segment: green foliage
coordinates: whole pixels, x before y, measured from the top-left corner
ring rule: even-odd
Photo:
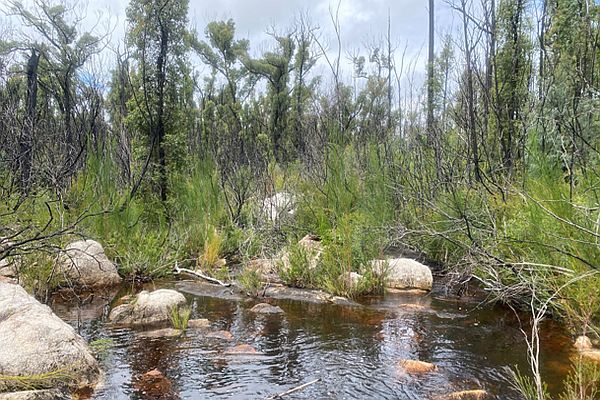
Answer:
[[[187,306],[185,307],[174,307],[171,309],[170,316],[172,326],[176,329],[183,331],[187,330],[189,320],[191,315],[191,308]]]
[[[561,400],[593,400],[600,397],[600,369],[596,362],[588,362],[580,359],[574,362],[572,370],[565,382],[565,389],[559,398]]]
[[[279,276],[286,285],[294,287],[306,288],[310,288],[314,287],[315,280],[313,267],[311,269],[311,259],[313,256],[302,246],[298,244],[292,244],[288,247],[287,254],[287,262],[284,260],[280,261],[277,267]]]
[[[538,390],[533,379],[528,376],[521,373],[517,367],[513,369],[509,369],[512,374],[512,384],[515,389],[522,395],[524,400],[551,400],[550,396],[544,383],[541,393],[540,394]]]
[[[110,349],[114,347],[115,343],[114,339],[110,338],[101,338],[90,341],[89,345],[92,350],[97,358],[101,360],[106,360],[109,354]]]
[[[10,388],[11,391],[19,391],[45,389],[68,386],[75,383],[77,378],[74,372],[76,370],[75,365],[70,367],[66,367],[43,373],[30,375],[20,375],[16,376],[8,375],[0,375],[0,392],[5,388]]]
[[[241,286],[243,290],[246,294],[250,296],[255,297],[259,296],[260,292],[263,287],[260,274],[255,269],[245,268],[237,277],[237,281]]]

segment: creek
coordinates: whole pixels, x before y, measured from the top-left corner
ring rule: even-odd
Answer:
[[[526,347],[518,316],[506,307],[485,305],[472,298],[459,298],[446,295],[443,284],[437,284],[432,292],[426,295],[395,293],[360,299],[356,305],[340,305],[288,299],[268,300],[283,309],[285,314],[269,315],[254,314],[248,310],[260,300],[251,300],[228,294],[226,289],[206,290],[207,285],[171,281],[152,284],[151,288],[175,288],[184,293],[192,309],[192,318],[207,318],[211,325],[209,330],[187,329],[183,335],[175,337],[146,337],[141,330],[112,326],[106,322],[109,306],[101,295],[71,299],[55,297],[51,306],[60,317],[77,328],[88,341],[107,344],[101,353],[105,377],[104,382],[93,394],[94,399],[146,399],[150,398],[213,399],[262,399],[316,379],[320,381],[284,398],[289,399],[433,399],[455,391],[484,388],[494,399],[510,400],[519,398],[509,384],[507,367],[517,365],[521,371],[527,371]],[[542,372],[554,396],[562,390],[561,383],[570,369],[571,345],[566,332],[557,324],[550,321],[544,324],[542,331]],[[140,375],[156,368],[169,380],[169,393],[152,393],[151,389],[140,387]],[[437,371],[412,375],[399,372],[396,364],[402,359],[423,360],[437,365]],[[226,350],[237,344],[250,344],[260,353],[253,355],[227,355]],[[232,341],[208,336],[206,332],[228,330],[233,336]],[[132,290],[123,288],[116,298]],[[519,318],[525,323],[527,315]]]

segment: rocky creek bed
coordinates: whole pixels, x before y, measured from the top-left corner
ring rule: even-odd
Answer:
[[[508,383],[507,366],[519,365],[521,371],[526,369],[525,345],[517,319],[511,311],[502,307],[482,306],[476,301],[445,296],[440,283],[428,294],[404,293],[400,292],[362,299],[358,302],[339,302],[320,293],[272,287],[269,292],[275,298],[247,299],[231,289],[194,281],[185,280],[155,283],[142,288],[147,290],[174,289],[183,294],[191,307],[193,324],[184,332],[141,325],[127,326],[109,322],[109,315],[119,298],[132,290],[123,286],[118,295],[96,293],[76,298],[55,297],[51,306],[57,315],[74,327],[97,351],[104,374],[102,382],[91,396],[96,399],[135,399],[162,398],[203,399],[207,398],[262,399],[317,379],[316,383],[286,397],[293,399],[354,399],[359,398],[402,399],[441,399],[460,398],[519,399]],[[569,371],[573,351],[571,339],[556,324],[548,323],[543,330],[543,372],[555,394],[561,389],[560,383]],[[267,306],[254,307],[258,303],[268,303],[284,312],[261,313]],[[450,393],[469,391],[464,397],[449,397]]]

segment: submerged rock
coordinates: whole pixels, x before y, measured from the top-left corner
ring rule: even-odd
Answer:
[[[119,287],[105,287],[107,288],[97,289],[91,292],[77,292],[69,289],[58,291],[52,294],[50,306],[57,315],[63,320],[67,322],[88,321],[104,317],[108,310],[107,308],[119,291]]]
[[[211,332],[206,335],[206,337],[219,339],[228,340],[233,340],[234,338],[232,334],[228,331],[222,330],[219,331]]]
[[[400,360],[396,366],[396,370],[399,375],[408,374],[412,375],[415,374],[422,374],[435,371],[438,369],[434,364],[422,361],[414,360]]]
[[[138,336],[145,338],[168,338],[180,336],[184,332],[180,329],[168,328],[159,329],[150,331],[141,332]]]
[[[433,278],[432,273],[429,267],[414,260],[406,258],[398,258],[387,260],[373,260],[371,264],[375,273],[385,275],[386,279],[386,286],[395,289],[418,289],[428,291],[432,289],[433,283]]]
[[[586,336],[579,336],[574,343],[574,347],[578,350],[578,354],[583,357],[591,361],[600,362],[600,349],[595,349],[592,342],[590,338]]]
[[[109,321],[116,323],[130,325],[140,325],[164,323],[170,321],[172,309],[186,305],[187,301],[181,293],[171,289],[160,289],[151,292],[143,291],[135,296],[127,298],[125,303],[114,308],[109,315]]]
[[[280,314],[285,312],[278,306],[274,306],[267,303],[259,303],[252,307],[249,311],[260,314]]]
[[[164,376],[162,372],[157,369],[153,369],[136,378],[134,384],[134,389],[151,398],[159,398],[163,399],[168,398],[177,398],[172,391],[172,384],[170,380]]]
[[[231,355],[256,355],[261,354],[253,347],[249,345],[245,344],[241,344],[236,346],[225,351],[224,354]]]
[[[193,319],[188,321],[188,328],[195,329],[205,329],[210,327],[210,321],[207,319]]]
[[[83,240],[71,243],[65,249],[64,253],[60,258],[57,271],[61,282],[77,287],[89,287],[94,288],[118,285],[122,280],[117,271],[116,267],[106,256],[103,247],[97,242],[93,240]]]
[[[75,332],[73,328],[55,315],[50,308],[38,302],[19,286],[0,282],[0,375],[26,377],[39,388],[65,388],[72,389],[95,385],[99,379],[100,371],[98,364],[85,340]],[[21,382],[0,380],[0,391],[19,390],[27,386],[27,378]]]

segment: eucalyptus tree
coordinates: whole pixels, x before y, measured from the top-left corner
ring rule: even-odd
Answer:
[[[192,45],[194,50],[211,70],[211,74],[206,78],[203,92],[202,123],[206,143],[211,144],[211,155],[218,168],[220,183],[228,210],[233,221],[239,224],[243,224],[241,216],[244,205],[252,194],[256,192],[258,184],[266,172],[269,160],[262,144],[262,110],[255,97],[253,88],[259,77],[244,66],[241,59],[247,52],[249,44],[247,40],[239,40],[235,38],[235,24],[232,19],[225,21],[214,21],[209,23],[205,31],[206,40],[193,39]]]
[[[205,31],[206,40],[198,40],[195,36],[192,41],[192,46],[195,52],[201,57],[202,61],[212,69],[212,76],[220,75],[220,78],[224,79],[225,85],[223,102],[227,113],[222,117],[229,120],[228,124],[239,134],[242,129],[241,112],[241,102],[248,94],[244,86],[249,73],[240,61],[240,56],[247,51],[249,45],[247,40],[235,40],[235,22],[231,19],[226,21],[213,21],[208,24]],[[214,78],[208,81],[213,89],[216,83]]]
[[[186,108],[191,106],[190,70],[188,66],[189,40],[190,33],[187,28],[188,0],[132,0],[127,9],[128,28],[126,41],[131,53],[131,75],[132,93],[127,120],[139,139],[145,142],[145,157],[139,176],[132,189],[131,196],[135,194],[149,170],[153,170],[161,200],[166,202],[168,195],[168,181],[169,167],[177,168],[185,154],[184,130],[186,126]]]
[[[318,55],[313,47],[315,45],[313,36],[316,28],[309,23],[307,16],[301,15],[296,20],[293,37],[296,49],[293,62],[293,67],[294,73],[290,109],[289,121],[288,125],[289,135],[297,153],[301,154],[305,152],[308,138],[305,137],[305,129],[306,125],[305,121],[308,104],[314,92],[320,78],[316,77],[309,79],[309,75],[318,60]]]
[[[526,12],[528,0],[502,0],[499,4],[497,19],[497,32],[498,48],[494,63],[495,69],[496,88],[494,100],[496,128],[499,132],[501,160],[504,172],[508,175],[512,175],[515,163],[523,160],[526,141],[526,123],[529,100],[529,87],[532,69],[531,60],[532,45],[529,36],[529,25]]]
[[[248,70],[264,78],[268,81],[270,110],[270,118],[269,129],[275,157],[276,161],[281,162],[288,160],[285,132],[288,131],[287,126],[288,121],[287,117],[290,105],[290,93],[289,84],[290,74],[294,69],[294,62],[295,43],[292,34],[282,35],[272,34],[277,43],[277,50],[264,53],[261,58],[253,58],[249,56],[247,52],[243,54],[242,60]]]
[[[595,111],[598,107],[597,92],[600,76],[597,65],[600,48],[600,30],[598,23],[600,16],[600,6],[589,0],[567,0],[558,2],[549,2],[546,10],[549,19],[544,40],[546,52],[544,67],[544,85],[548,87],[544,113],[545,117],[552,121],[552,127],[544,138],[544,146],[549,156],[560,164],[568,177],[572,196],[578,170],[585,174],[598,174],[596,168],[590,168],[588,155],[598,155],[598,145],[597,134],[598,124]]]
[[[86,138],[83,129],[78,129],[75,119],[77,98],[78,74],[89,59],[98,52],[105,36],[97,36],[83,30],[84,18],[77,5],[64,1],[36,0],[31,4],[27,5],[19,1],[9,1],[6,10],[8,14],[20,20],[22,27],[15,41],[11,43],[12,50],[26,54],[27,59],[26,68],[27,83],[25,120],[20,142],[20,170],[22,185],[26,192],[30,185],[36,126],[38,85],[55,100],[61,116],[60,127],[53,132],[53,137],[47,144],[59,148],[55,151],[65,154],[54,154],[48,159],[53,160],[61,159],[60,167],[51,173],[50,179],[55,183],[59,183],[74,172],[85,149]]]

